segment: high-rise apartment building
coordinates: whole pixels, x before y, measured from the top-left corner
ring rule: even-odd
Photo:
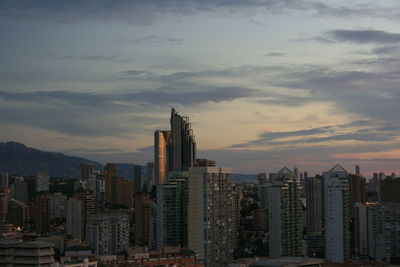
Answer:
[[[395,258],[399,259],[400,255],[400,204],[398,203],[385,203],[384,206],[384,210],[385,214],[384,218],[385,222],[385,232],[386,230],[389,234],[390,238],[390,254],[392,259]]]
[[[146,165],[147,180],[152,182],[151,183],[153,186],[155,183],[154,179],[155,171],[155,166],[154,162],[148,162]]]
[[[13,199],[11,199],[8,204],[8,221],[14,225],[17,226],[22,227],[26,227],[28,222],[29,216],[29,210],[28,206],[24,203],[20,201]]]
[[[96,167],[95,163],[81,163],[80,166],[80,177],[78,177],[82,180],[87,180],[89,179],[91,174],[95,171]]]
[[[83,234],[84,229],[83,225],[82,210],[83,212],[82,201],[78,199],[80,198],[74,197],[72,197],[67,200],[66,207],[66,230],[67,234],[72,236],[73,238],[78,239],[82,239],[84,235]]]
[[[108,213],[103,213],[93,214],[88,217],[86,228],[86,240],[94,247],[96,251],[96,255],[114,255],[128,250],[129,244],[129,215],[121,212],[110,212]]]
[[[113,195],[113,181],[116,179],[117,173],[116,165],[113,163],[107,163],[104,170],[105,178],[105,201],[108,203],[112,203]]]
[[[275,174],[271,175],[272,180],[272,184],[267,187],[269,232],[270,240],[269,238],[270,256],[274,257],[289,256],[304,256],[302,252],[303,241],[302,228],[303,221],[302,214],[301,192],[302,188],[298,182],[296,174],[288,168],[284,167]]]
[[[12,184],[11,189],[13,194],[12,194],[15,199],[23,202],[27,204],[28,202],[28,187],[26,182],[22,180],[16,180],[14,184]]]
[[[54,193],[50,195],[49,212],[50,219],[52,220],[56,218],[65,218],[66,216],[66,206],[67,196],[61,193]]]
[[[317,175],[313,177],[307,177],[305,180],[306,209],[306,224],[307,224],[306,228],[308,233],[322,232],[324,213],[324,193],[323,189],[324,187],[323,180],[323,176]]]
[[[171,117],[170,121],[171,125],[171,142],[172,145],[171,150],[171,168],[169,171],[179,172],[180,171],[188,171],[190,167],[193,167],[196,159],[196,144],[191,125],[189,121],[189,117],[179,115],[173,107],[171,110]]]
[[[0,187],[9,187],[9,174],[6,172],[0,172]]]
[[[396,178],[388,177],[380,181],[380,198],[383,203],[400,203],[400,178]]]
[[[350,174],[348,176],[349,180],[350,192],[350,204],[352,208],[354,207],[355,203],[360,203],[364,204],[366,201],[366,180],[363,176]]]
[[[86,223],[87,225],[87,220],[90,215],[95,213],[96,209],[96,194],[92,191],[81,188],[77,190],[73,196],[74,197],[78,199],[82,202],[82,208],[81,212],[82,218],[82,233],[85,233]]]
[[[347,172],[344,168],[339,165],[335,165],[330,171],[324,173],[324,197],[325,229],[325,238],[326,258],[334,262],[341,263],[345,262],[350,259],[350,207],[349,184]]]
[[[263,173],[259,173],[257,177],[258,181],[258,184],[261,185],[266,184],[267,180],[267,176],[265,172]]]
[[[189,195],[188,218],[188,248],[198,253],[200,259],[204,260],[206,266],[210,267],[217,266],[225,266],[231,261],[235,242],[233,215],[232,185],[231,180],[232,170],[229,168],[207,167],[195,167],[189,169]]]
[[[155,205],[152,199],[148,196],[143,194],[138,194],[140,195],[135,196],[134,209],[135,207],[135,246],[145,246],[150,247],[152,243],[153,239],[153,222],[155,210]]]
[[[142,166],[138,165],[134,165],[133,173],[134,185],[134,189],[135,193],[139,193],[142,192],[144,181],[142,171]]]
[[[168,172],[170,169],[171,142],[171,131],[161,131],[157,130],[154,134],[154,171],[155,185],[162,184],[167,182]]]
[[[35,182],[36,192],[42,192],[49,191],[49,175],[45,172],[41,172],[36,175]]]
[[[35,197],[35,217],[34,219],[36,232],[39,233],[47,233],[50,229],[50,195],[48,194],[40,194]]]
[[[181,172],[179,173],[175,172],[169,179],[169,183],[157,185],[156,187],[157,195],[156,213],[157,219],[157,246],[158,248],[166,246],[174,246],[187,247],[188,233],[187,223],[188,215],[188,172]]]
[[[385,209],[383,205],[378,203],[367,203],[367,220],[368,242],[368,256],[377,261],[389,261],[391,257],[391,232],[386,230],[385,217]],[[390,223],[388,227],[390,230]]]
[[[8,212],[8,204],[10,197],[10,189],[7,187],[0,187],[0,221],[2,221],[6,220]]]

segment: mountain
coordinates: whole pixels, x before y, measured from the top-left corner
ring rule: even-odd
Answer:
[[[40,151],[40,150],[28,147],[23,144],[14,142],[0,142],[0,172],[7,172],[13,175],[36,175],[36,173],[46,171],[51,177],[65,177],[72,178],[77,177],[79,170],[80,163],[86,163],[93,162],[87,159],[78,157],[68,156],[62,153],[46,152]],[[98,168],[102,166],[102,165],[94,161]]]

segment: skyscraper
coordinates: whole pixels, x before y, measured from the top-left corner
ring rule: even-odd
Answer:
[[[210,267],[219,266],[226,266],[232,258],[233,251],[235,244],[235,233],[233,217],[234,215],[233,209],[232,188],[231,180],[232,170],[229,168],[207,167],[195,167],[189,169],[189,195],[188,218],[188,248],[198,253],[200,259],[204,260],[206,266]]]
[[[274,257],[289,256],[302,256],[302,210],[300,197],[302,188],[299,183],[295,173],[287,168],[285,167],[272,176],[272,184],[267,187],[269,232],[270,238],[269,244],[270,250],[270,256]]]
[[[170,171],[188,171],[190,167],[193,167],[196,159],[196,144],[191,125],[189,121],[189,117],[179,115],[173,107],[171,110],[171,117],[170,121],[171,125],[172,148],[171,153],[171,167]]]
[[[161,131],[157,130],[154,134],[154,172],[155,184],[164,184],[167,179],[167,173],[169,170],[170,161],[169,160],[170,156],[171,144],[171,131]]]
[[[341,263],[346,262],[350,257],[350,208],[349,185],[347,172],[343,167],[338,164],[333,167],[330,171],[324,173],[324,201],[325,223],[326,228],[325,233],[326,258],[334,262]]]

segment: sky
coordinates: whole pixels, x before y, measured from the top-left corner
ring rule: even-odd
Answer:
[[[74,0],[1,0],[0,6],[0,141],[16,141],[40,149],[84,157],[101,162],[118,162],[144,164],[153,160],[153,131],[169,129],[170,108],[174,107],[179,113],[190,117],[197,143],[197,157],[216,160],[219,166],[232,167],[235,173],[274,172],[285,166],[298,168],[311,174],[321,173],[339,163],[353,173],[355,164],[360,165],[362,173],[369,176],[374,172],[400,173],[400,82],[400,5],[399,1],[329,0]]]

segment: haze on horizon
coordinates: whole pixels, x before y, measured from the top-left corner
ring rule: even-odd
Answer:
[[[34,0],[3,0],[0,4],[0,141],[18,141],[35,148],[86,157],[101,162],[145,163],[153,160],[153,132],[157,129],[169,129],[170,108],[174,106],[179,113],[190,117],[198,147],[198,157],[216,160],[219,166],[233,166],[236,173],[252,173],[276,171],[284,166],[296,166],[302,171],[319,174],[339,162],[351,172],[355,163],[361,166],[362,173],[369,175],[374,171],[400,172],[400,111],[399,107],[400,51],[400,5],[399,1],[246,0],[154,0],[150,1],[126,0]]]

